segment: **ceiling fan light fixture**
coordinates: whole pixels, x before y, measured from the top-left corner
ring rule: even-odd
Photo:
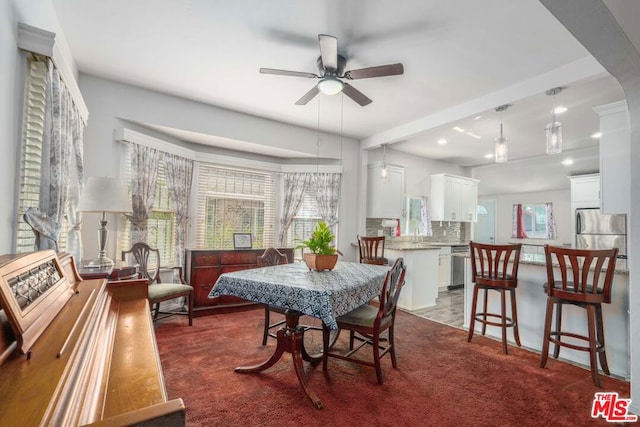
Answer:
[[[333,76],[326,76],[317,85],[319,90],[323,93],[327,95],[334,95],[340,93],[344,87],[344,83]]]

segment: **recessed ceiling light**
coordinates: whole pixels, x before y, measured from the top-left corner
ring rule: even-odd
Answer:
[[[487,153],[489,154],[486,154],[485,153],[484,158],[489,159],[491,159],[495,156],[491,153]]]
[[[556,108],[555,106],[554,113],[556,114],[560,114],[564,113],[568,110],[567,107],[563,106],[557,106]]]
[[[573,164],[575,162],[571,159],[566,159],[561,162],[561,163],[566,166],[569,166]]]
[[[454,130],[461,133],[464,133],[465,131],[464,129],[457,126],[456,126],[452,128]]]
[[[464,132],[468,135],[476,139],[480,139],[482,138],[478,135],[471,132]]]
[[[475,115],[474,120],[478,120],[483,116],[479,115],[477,116],[476,117]]]
[[[601,138],[602,134],[601,132],[597,132],[591,135],[591,137],[595,139]]]
[[[447,140],[443,138],[444,139],[440,139],[436,142],[440,145],[444,145],[447,144]]]

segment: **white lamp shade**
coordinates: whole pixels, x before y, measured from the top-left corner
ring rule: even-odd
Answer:
[[[125,184],[120,180],[115,178],[99,177],[88,177],[76,209],[80,212],[120,212],[118,213],[132,212],[131,201]]]
[[[320,81],[317,86],[320,91],[325,94],[330,95],[334,95],[342,91],[344,86],[343,82],[331,76],[327,76]]]

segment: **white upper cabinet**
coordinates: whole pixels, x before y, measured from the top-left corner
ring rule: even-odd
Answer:
[[[585,175],[573,176],[569,177],[571,184],[571,201],[572,209],[581,208],[600,208],[600,174],[587,174]]]
[[[382,163],[368,164],[367,189],[367,218],[381,218],[398,219],[402,217],[403,209],[404,183],[404,167],[386,164],[388,173],[386,179],[382,179],[382,171],[383,167]]]
[[[602,212],[608,214],[629,213],[630,207],[630,149],[629,118],[626,101],[621,101],[593,108],[600,115],[600,182],[601,186],[600,205]]]
[[[478,186],[478,180],[464,177],[446,174],[431,175],[430,212],[430,216],[431,220],[441,221],[474,222],[477,220],[476,210],[477,208]]]

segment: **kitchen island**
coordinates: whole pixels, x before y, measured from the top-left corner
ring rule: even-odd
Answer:
[[[438,281],[439,255],[441,244],[433,243],[409,242],[396,242],[385,245],[385,256],[389,261],[390,266],[399,257],[403,257],[407,268],[405,276],[405,283],[398,300],[398,307],[405,310],[412,311],[435,306],[438,293]]]
[[[523,347],[538,352],[542,349],[543,335],[547,296],[543,289],[543,284],[547,281],[545,256],[540,254],[521,254],[518,273],[517,302],[519,336]],[[612,303],[602,305],[606,354],[611,374],[629,380],[630,376],[629,311],[629,278],[626,260],[619,259],[616,263],[616,267],[612,289]],[[562,321],[564,329],[583,335],[587,335],[587,323],[585,310],[567,303],[563,309]],[[453,256],[465,256],[464,328],[468,330],[471,316],[470,312],[473,293],[473,284],[471,278],[471,260],[468,253]],[[588,367],[589,363],[589,353],[562,347],[560,351],[560,359]],[[489,292],[489,312],[500,313],[500,300],[498,292]],[[488,326],[485,335],[501,340],[501,328]],[[508,330],[507,335],[510,345],[515,345],[512,331]],[[481,324],[476,322],[476,333],[481,334]]]

